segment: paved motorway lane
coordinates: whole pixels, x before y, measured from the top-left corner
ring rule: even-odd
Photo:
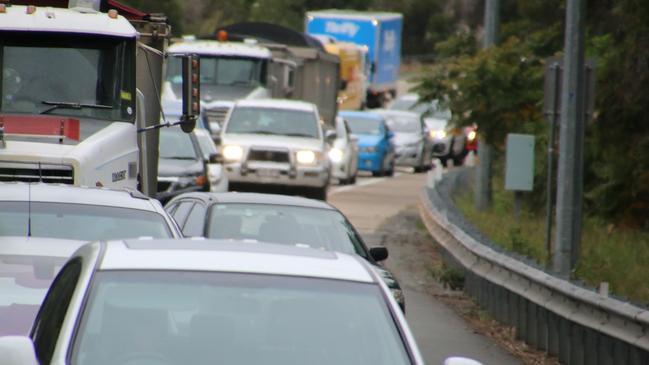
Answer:
[[[461,355],[473,358],[480,361],[485,365],[505,365],[522,363],[484,336],[474,333],[455,312],[426,292],[418,283],[417,277],[411,273],[406,264],[398,259],[399,253],[391,252],[391,257],[387,261],[386,266],[394,272],[403,287],[407,309],[407,318],[427,365],[441,364],[446,357]],[[340,209],[348,217],[370,245],[375,238],[373,234],[384,220],[395,215],[404,209],[415,205],[425,181],[425,174],[412,174],[408,172],[399,172],[392,178],[377,178],[365,177],[359,178],[358,183],[352,186],[334,186],[329,193],[329,202]]]

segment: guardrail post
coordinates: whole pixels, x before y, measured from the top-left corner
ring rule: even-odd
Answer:
[[[598,335],[598,348],[597,365],[614,365],[613,358],[613,345],[611,340],[608,336],[602,335]]]
[[[533,302],[529,301],[527,304],[527,338],[526,342],[531,345],[537,347],[538,343],[537,314],[537,306]]]
[[[516,294],[510,291],[508,291],[507,296],[508,309],[507,316],[507,324],[512,327],[516,327],[517,319],[517,302],[516,298],[517,298]]]
[[[548,354],[552,356],[558,357],[559,353],[559,344],[560,340],[559,325],[559,317],[555,313],[548,311]]]
[[[629,364],[629,345],[626,343],[618,340],[614,340],[614,364]]]
[[[598,352],[597,333],[591,329],[585,328],[584,331],[584,346],[583,350],[584,354],[584,363],[587,364],[593,364],[593,365],[598,363],[597,356]]]
[[[632,365],[645,365],[649,363],[649,355],[648,353],[637,348],[632,348],[631,351],[629,358],[630,359],[629,364]]]
[[[527,311],[527,301],[523,296],[518,296],[518,318],[517,320],[518,324],[518,328],[517,332],[519,339],[526,341],[527,337],[527,331],[528,333],[526,317]]]

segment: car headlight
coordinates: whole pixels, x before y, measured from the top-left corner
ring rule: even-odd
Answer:
[[[476,138],[477,135],[475,131],[473,131],[473,130],[469,132],[468,137],[469,140],[472,141]]]
[[[301,150],[296,152],[296,159],[299,164],[308,165],[312,165],[316,163],[317,161],[317,157],[315,152],[310,150]]]
[[[372,153],[376,151],[376,147],[374,146],[367,146],[369,147],[364,147],[360,149],[364,152],[371,153]]]
[[[442,139],[446,137],[446,132],[443,130],[432,130],[430,133],[431,137],[437,139]]]
[[[243,149],[241,146],[235,145],[226,145],[223,149],[222,153],[224,158],[226,161],[235,162],[240,161],[243,157]]]
[[[329,151],[328,155],[331,161],[335,163],[338,163],[342,161],[344,155],[342,150],[338,148],[333,148]]]

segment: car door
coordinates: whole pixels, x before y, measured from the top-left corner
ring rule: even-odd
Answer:
[[[358,167],[358,156],[359,152],[358,141],[358,137],[352,136],[350,128],[347,121],[343,119],[344,128],[348,141],[350,157],[351,162],[350,163],[350,176],[354,176],[357,175]]]

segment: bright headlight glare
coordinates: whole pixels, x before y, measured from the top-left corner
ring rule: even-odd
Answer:
[[[222,152],[223,156],[226,161],[239,161],[242,159],[243,155],[243,149],[241,146],[235,145],[228,145],[224,147]]]
[[[476,137],[476,132],[474,131],[470,131],[468,135],[468,139],[470,140],[474,140]]]
[[[446,137],[446,132],[443,130],[438,130],[434,131],[434,137],[440,139],[442,139]]]
[[[328,154],[331,161],[337,163],[342,161],[343,156],[343,152],[341,149],[337,148],[332,148],[329,152]]]
[[[303,164],[314,164],[316,161],[316,155],[313,151],[307,150],[300,150],[302,151],[297,151],[296,155],[296,159],[298,163]]]

